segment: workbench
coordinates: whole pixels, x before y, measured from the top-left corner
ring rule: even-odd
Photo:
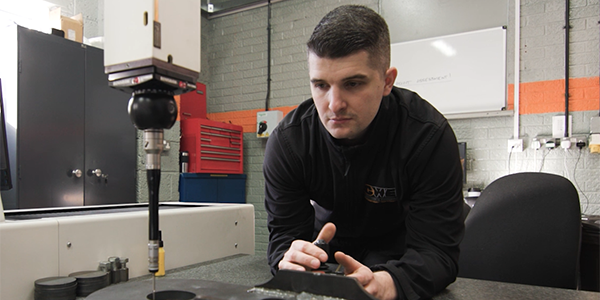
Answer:
[[[266,257],[261,255],[235,255],[229,257],[167,271],[165,276],[157,279],[157,291],[161,284],[173,280],[191,280],[210,288],[219,287],[235,290],[245,290],[268,281],[272,278]],[[600,293],[517,284],[462,278],[458,278],[454,283],[432,299],[437,300],[479,300],[483,299],[490,300],[520,299],[535,300],[562,299],[577,300],[600,300]],[[137,286],[148,287],[144,294],[151,292],[151,275],[146,275],[130,280],[130,284]],[[87,298],[94,300],[94,293]],[[267,300],[276,298],[263,298]],[[253,297],[248,299],[257,299]]]

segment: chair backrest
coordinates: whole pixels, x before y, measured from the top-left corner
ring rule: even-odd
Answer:
[[[579,254],[581,234],[581,218],[578,192],[569,180],[561,176],[544,173],[515,173],[495,180],[483,191],[465,221],[465,235],[461,245],[458,276],[463,277],[515,283],[573,289],[577,288]]]

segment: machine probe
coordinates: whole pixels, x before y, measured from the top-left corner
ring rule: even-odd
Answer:
[[[128,112],[133,125],[138,129],[143,131],[143,145],[146,161],[145,163],[149,196],[149,219],[148,270],[154,275],[159,269],[159,191],[161,175],[161,155],[163,151],[164,129],[170,129],[175,123],[178,113],[175,95],[195,90],[200,70],[200,0],[183,0],[174,2],[165,0],[133,0],[129,1],[107,0],[105,4],[105,19],[111,21],[105,23],[104,64],[109,86],[132,94],[128,106]],[[153,296],[156,291],[155,280],[153,275]]]

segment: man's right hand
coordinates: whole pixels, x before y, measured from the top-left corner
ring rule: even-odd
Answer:
[[[326,252],[317,246],[310,242],[301,240],[294,240],[288,250],[278,265],[279,270],[284,269],[303,271],[320,268],[321,262],[325,262],[328,260],[328,256]],[[328,223],[323,226],[317,237],[317,240],[321,239],[328,243],[329,243],[334,236],[336,231],[336,226],[332,223]]]

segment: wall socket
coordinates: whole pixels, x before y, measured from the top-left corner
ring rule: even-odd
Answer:
[[[555,138],[561,138],[565,136],[564,134],[565,130],[565,119],[564,115],[559,115],[557,116],[553,116],[552,119],[552,136]],[[566,136],[572,136],[572,117],[570,114],[568,117],[568,135]]]
[[[512,152],[523,152],[523,139],[509,139],[508,141],[508,145],[507,149],[509,153]]]

